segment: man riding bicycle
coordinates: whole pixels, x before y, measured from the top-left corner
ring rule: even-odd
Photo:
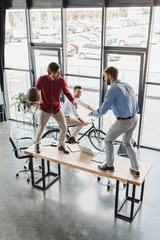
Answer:
[[[73,105],[67,98],[64,104],[63,103],[62,109],[64,113],[66,119],[67,125],[75,125],[75,126],[71,128],[71,135],[68,139],[67,143],[72,143],[70,144],[78,143],[75,139],[79,132],[83,127],[87,125],[87,122],[82,119]],[[74,92],[73,93],[75,101],[76,103],[81,105],[85,108],[90,109],[88,110],[95,111],[91,107],[80,99],[80,98],[82,94],[82,87],[78,85],[77,84],[74,88]]]

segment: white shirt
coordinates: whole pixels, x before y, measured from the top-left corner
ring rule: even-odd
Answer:
[[[64,113],[65,116],[72,116],[72,115],[77,118],[80,118],[80,116],[77,111],[77,109],[75,109],[75,107],[67,98],[65,102],[62,106],[62,109]],[[80,101],[80,98],[74,100],[78,103],[76,104],[79,104],[86,108],[88,107],[88,104],[84,103],[81,99]]]

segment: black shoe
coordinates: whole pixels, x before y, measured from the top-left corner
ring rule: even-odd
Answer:
[[[131,168],[130,169],[130,173],[136,177],[138,177],[136,178],[140,177],[140,172],[138,171],[136,171]]]
[[[65,142],[68,143],[73,144],[78,143],[80,142],[76,141],[74,137],[69,137],[67,141]]]
[[[61,151],[63,151],[63,153],[68,154],[69,154],[69,150],[68,152],[63,146],[61,146],[57,148]]]
[[[107,164],[103,164],[105,165],[100,166],[102,165],[98,165],[98,168],[101,170],[106,170],[112,172],[114,172],[114,166],[108,167]]]
[[[36,153],[40,153],[40,149],[39,144],[36,144],[35,147],[35,151]]]

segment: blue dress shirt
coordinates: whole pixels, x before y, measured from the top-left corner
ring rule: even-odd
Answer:
[[[125,82],[121,82],[120,80],[117,80],[112,83],[110,88],[107,92],[105,96],[103,104],[99,107],[96,111],[92,112],[92,116],[101,116],[105,114],[111,108],[115,116],[118,117],[126,118],[131,116],[137,113],[139,110],[137,101],[136,96],[133,89],[129,84]]]

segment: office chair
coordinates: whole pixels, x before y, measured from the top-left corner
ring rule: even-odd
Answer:
[[[27,174],[27,181],[30,181],[31,173],[30,169],[29,168],[29,159],[30,155],[25,154],[24,151],[24,150],[28,148],[30,146],[23,147],[19,147],[18,142],[23,142],[23,140],[29,140],[30,144],[30,145],[34,143],[33,139],[29,137],[23,137],[19,139],[16,138],[15,134],[11,131],[9,139],[13,147],[13,150],[15,154],[16,158],[21,159],[27,159],[24,166],[24,170],[21,170],[16,173],[17,178],[21,172],[26,172]],[[34,168],[39,167],[39,169],[41,169],[41,166],[37,165],[35,165]],[[39,170],[37,170],[34,169],[35,172],[42,172]]]

